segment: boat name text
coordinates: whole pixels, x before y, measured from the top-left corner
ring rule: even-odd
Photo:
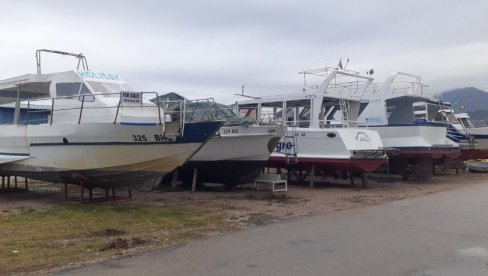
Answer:
[[[172,139],[171,139],[159,134],[155,134],[157,135],[154,135],[155,141],[172,141]]]
[[[222,133],[225,134],[235,134],[239,133],[239,129],[235,128],[222,128]]]
[[[276,149],[279,153],[280,152],[285,149],[287,150],[291,150],[294,146],[295,145],[290,142],[279,142],[276,147]]]
[[[147,139],[146,135],[132,135],[133,141],[139,142],[143,142],[147,141]]]
[[[115,81],[122,81],[122,80],[118,75],[114,74],[105,73],[101,73],[90,71],[78,71],[78,73],[82,78],[89,79],[97,79]]]
[[[146,142],[150,139],[147,138],[151,136],[149,136],[144,134],[134,134],[136,135],[131,135],[132,137],[132,141],[137,142]],[[173,140],[164,136],[160,134],[155,134],[154,137],[154,141],[159,142],[169,141],[173,141]]]

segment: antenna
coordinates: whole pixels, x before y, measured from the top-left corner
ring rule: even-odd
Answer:
[[[241,92],[241,94],[235,93],[234,95],[243,97],[247,98],[256,99],[261,99],[261,97],[252,96],[248,95],[245,95],[244,92],[245,85],[242,85]]]

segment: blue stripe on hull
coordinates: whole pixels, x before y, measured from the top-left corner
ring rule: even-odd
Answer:
[[[30,146],[62,146],[99,145],[142,145],[159,144],[163,145],[168,144],[174,144],[197,143],[202,143],[208,140],[220,127],[224,122],[222,121],[211,121],[207,122],[203,122],[187,123],[185,125],[184,136],[178,136],[175,141],[165,141],[143,142],[137,142],[133,141],[125,142],[116,141],[108,142],[71,142],[63,143],[65,142],[45,143],[31,143]]]

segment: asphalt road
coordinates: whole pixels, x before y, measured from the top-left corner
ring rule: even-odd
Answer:
[[[177,248],[167,249],[138,256],[120,259],[76,270],[63,272],[67,275],[488,275],[488,184],[478,185],[370,207],[299,219],[238,232],[187,244]]]

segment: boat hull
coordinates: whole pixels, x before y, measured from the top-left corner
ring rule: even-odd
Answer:
[[[0,174],[22,176],[52,182],[63,182],[105,188],[139,185],[154,180],[154,182],[186,161],[203,145],[220,126],[223,122],[201,122],[186,124],[183,136],[175,136],[171,138],[164,137],[162,126],[158,125],[125,125],[109,123],[97,123],[75,124],[63,123],[50,125],[24,126],[10,126],[10,135],[0,137],[2,144],[0,151],[4,153],[17,154],[27,154],[30,158],[0,165]],[[15,136],[11,133],[21,134],[23,130],[27,134]],[[25,141],[19,144],[19,140]]]
[[[458,144],[450,140],[446,137],[447,133],[447,129],[445,126],[435,125],[404,125],[392,126],[389,125],[385,126],[371,126],[367,128],[378,131],[385,147],[390,148],[394,148],[398,150],[397,155],[393,157],[393,159],[397,158],[418,159],[428,158],[439,159],[455,159],[461,155],[460,148]]]
[[[283,127],[278,125],[270,126],[236,126],[222,127],[219,131],[219,135],[213,137],[179,170],[184,182],[192,182],[193,169],[198,169],[198,181],[210,183],[224,183],[230,185],[239,185],[254,180],[259,174],[261,169],[265,167],[272,151],[273,151],[283,134]]]
[[[269,166],[280,168],[294,168],[308,170],[314,165],[316,169],[329,172],[338,171],[342,171],[362,173],[368,173],[374,171],[386,162],[386,159],[380,137],[377,132],[372,130],[359,128],[331,128],[327,129],[317,128],[301,128],[293,129],[289,128],[287,132],[288,136],[282,138],[276,149],[272,154],[269,161]]]
[[[488,173],[488,163],[480,162],[467,162],[466,165],[470,172],[477,172],[484,173]]]

